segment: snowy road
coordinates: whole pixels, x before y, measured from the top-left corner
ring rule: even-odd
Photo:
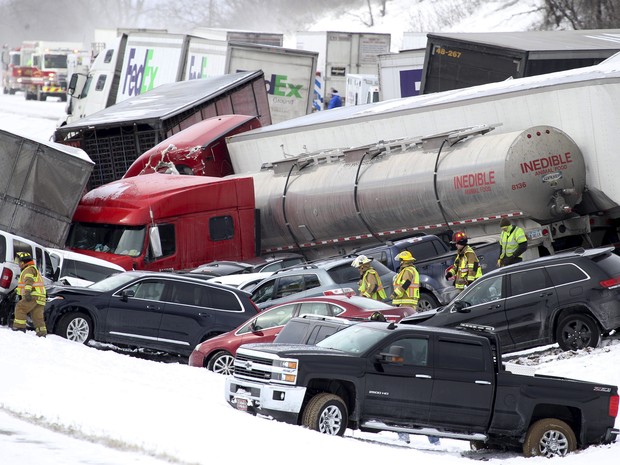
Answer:
[[[54,432],[48,427],[39,426],[34,422],[26,421],[0,409],[0,448],[3,464],[10,465],[33,463],[40,465],[55,465],[60,464],[87,465],[163,465],[171,462],[156,459],[143,454],[130,451],[121,451],[104,445],[77,439],[63,433]]]
[[[62,102],[57,98],[49,98],[48,101],[26,101],[23,93],[20,92],[14,95],[0,94],[0,129],[34,138],[49,140],[53,134],[59,119],[64,115],[66,102]]]

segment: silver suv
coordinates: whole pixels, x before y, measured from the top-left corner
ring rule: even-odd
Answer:
[[[356,256],[347,256],[318,261],[302,266],[279,271],[257,284],[252,293],[252,301],[261,309],[300,298],[325,295],[344,294],[354,295],[358,293],[359,270],[350,265]],[[373,261],[373,266],[379,275],[385,288],[386,294],[390,295],[392,291],[392,280],[395,273],[377,261]]]

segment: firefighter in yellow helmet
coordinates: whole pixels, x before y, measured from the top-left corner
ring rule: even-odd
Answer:
[[[21,271],[16,291],[20,298],[15,307],[15,314],[13,324],[13,329],[18,330],[25,331],[27,324],[27,315],[31,316],[37,336],[45,337],[47,333],[44,317],[44,308],[46,300],[46,291],[44,285],[43,279],[34,262],[32,255],[27,252],[17,252],[16,260],[20,267]]]
[[[387,297],[379,275],[371,265],[372,260],[364,255],[360,255],[354,259],[351,265],[352,266],[359,269],[361,279],[359,282],[359,294],[364,297],[370,298],[376,300],[382,301]]]
[[[446,274],[446,278],[450,279],[453,275],[455,288],[461,291],[482,275],[482,270],[478,259],[474,250],[468,244],[468,240],[467,235],[463,232],[459,231],[454,233],[451,243],[456,244],[457,254],[453,265]]]
[[[413,263],[415,259],[409,251],[402,251],[395,258],[400,261],[400,266],[398,274],[394,277],[393,282],[392,304],[396,306],[407,306],[412,308],[417,311],[417,307],[420,293],[419,288],[419,275]]]

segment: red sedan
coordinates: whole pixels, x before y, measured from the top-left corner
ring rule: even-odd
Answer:
[[[306,314],[368,319],[374,312],[379,312],[389,321],[399,322],[402,318],[416,313],[413,309],[408,307],[394,307],[384,303],[358,296],[332,296],[309,297],[274,306],[262,312],[235,329],[207,340],[196,346],[189,359],[189,366],[204,367],[217,373],[226,374],[231,374],[233,370],[234,357],[239,346],[248,343],[268,343],[273,341],[282,328],[291,318]]]

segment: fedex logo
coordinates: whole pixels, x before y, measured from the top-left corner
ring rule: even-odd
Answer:
[[[302,99],[301,91],[302,85],[298,85],[287,83],[287,75],[278,75],[272,74],[269,80],[265,79],[268,94],[273,95],[285,97],[292,97]]]
[[[135,48],[130,48],[127,63],[127,67],[122,88],[122,94],[129,96],[134,96],[155,88],[155,81],[160,67],[153,65],[154,49],[145,49],[142,54]]]
[[[207,69],[208,57],[206,56],[198,57],[200,56],[191,55],[190,60],[188,80],[199,79],[207,77]]]

